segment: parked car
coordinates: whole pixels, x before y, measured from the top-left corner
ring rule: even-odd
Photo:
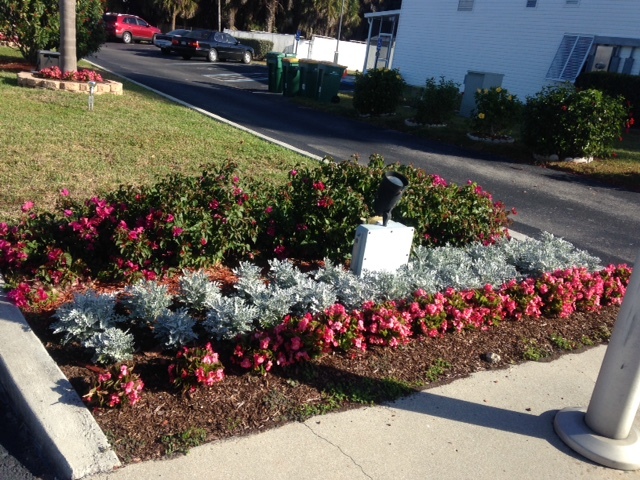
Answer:
[[[250,47],[242,44],[232,36],[226,33],[208,30],[194,30],[188,34],[172,40],[171,50],[179,54],[185,59],[189,59],[193,57],[205,57],[208,61],[213,62],[220,60],[239,60],[246,64],[251,63],[254,55],[254,50]]]
[[[155,34],[153,41],[154,45],[161,49],[161,52],[165,54],[169,54],[171,50],[172,40],[183,36],[191,32],[191,29],[177,29],[164,34]]]
[[[135,41],[147,41],[152,42],[155,35],[162,33],[161,30],[151,25],[141,18],[134,15],[113,13],[105,13],[103,19],[108,39],[121,39],[125,44],[129,44]]]

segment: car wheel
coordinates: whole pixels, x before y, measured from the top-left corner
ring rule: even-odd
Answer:
[[[124,32],[122,36],[122,39],[123,43],[128,44],[132,43],[133,38],[130,32]]]
[[[189,55],[182,55],[182,58],[185,60],[190,60],[191,58],[191,56]]]
[[[168,48],[161,48],[161,53],[167,55],[170,53],[170,49]]]
[[[252,60],[252,56],[251,52],[247,51],[245,51],[242,57],[242,62],[245,64],[250,64]]]
[[[216,62],[218,59],[218,53],[216,49],[212,48],[211,48],[208,53],[207,58],[209,62]]]

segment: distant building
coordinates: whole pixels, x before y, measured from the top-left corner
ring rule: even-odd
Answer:
[[[427,78],[443,76],[464,85],[467,78],[467,87],[498,86],[492,84],[499,83],[524,101],[526,96],[535,94],[544,86],[566,81],[573,82],[582,71],[602,70],[636,75],[640,75],[640,0],[403,0],[400,12],[392,66],[398,69],[410,85],[422,86]]]

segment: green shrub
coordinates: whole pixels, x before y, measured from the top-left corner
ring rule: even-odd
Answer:
[[[9,36],[16,36],[19,40],[19,48],[24,58],[32,64],[36,63],[38,50],[57,50],[60,44],[60,23],[59,2],[55,0],[2,0],[0,4],[0,25],[4,26],[4,33]],[[78,59],[82,58],[97,52],[106,39],[104,28],[102,24],[103,5],[99,0],[76,0],[76,51]]]
[[[459,84],[441,77],[438,84],[433,77],[426,80],[426,86],[416,105],[417,110],[415,120],[418,123],[430,125],[439,125],[448,123],[458,108],[460,103],[460,99]]]
[[[613,98],[597,90],[587,90],[579,91],[569,84],[557,87],[546,87],[533,97],[528,97],[524,112],[522,128],[522,140],[533,153],[547,156],[555,154],[561,158],[570,157],[606,157],[611,154],[614,143],[620,136],[628,118],[628,112],[624,105],[622,97]]]
[[[494,87],[487,89],[478,89],[475,93],[475,108],[472,113],[471,122],[473,133],[485,137],[497,138],[508,136],[515,125],[519,121],[522,109],[522,105],[515,95],[510,94],[507,89],[500,87]]]
[[[353,161],[339,163],[327,162],[319,168],[294,170],[291,174],[291,180],[284,190],[278,190],[266,209],[268,213],[260,222],[266,229],[261,234],[261,249],[279,255],[297,258],[316,259],[327,257],[342,262],[350,256],[355,231],[362,218],[369,218],[373,213],[372,208],[379,184],[386,171],[396,171],[408,177],[409,185],[401,201],[393,211],[393,220],[415,227],[414,244],[427,246],[442,245],[462,246],[474,241],[492,243],[502,235],[509,222],[507,213],[501,203],[493,203],[491,196],[473,182],[465,186],[449,185],[437,175],[430,175],[418,168],[397,164],[385,165],[383,157],[372,154],[368,167],[364,167]]]
[[[397,69],[390,70],[385,68],[383,69],[369,69],[365,74],[357,73],[356,75],[353,99],[353,106],[360,114],[367,115],[371,115],[390,114],[395,113],[396,109],[403,97],[404,89],[406,84],[402,77]]]
[[[0,266],[9,286],[18,287],[20,298],[31,301],[47,301],[47,294],[41,286],[65,285],[84,277],[133,281],[140,278],[153,280],[156,276],[186,268],[209,266],[219,261],[236,261],[260,256],[264,259],[291,257],[309,260],[321,260],[325,257],[342,262],[350,257],[357,225],[370,216],[378,187],[386,171],[395,170],[405,175],[411,183],[393,214],[393,219],[415,228],[415,244],[461,246],[474,241],[489,243],[504,235],[509,219],[504,207],[474,183],[463,186],[449,185],[441,178],[411,166],[385,164],[383,157],[372,155],[368,168],[353,161],[338,163],[328,161],[317,167],[291,170],[289,182],[283,185],[266,185],[242,181],[236,176],[233,162],[212,167],[199,176],[172,175],[154,185],[141,187],[124,186],[112,193],[80,202],[73,200],[64,191],[55,212],[36,212],[31,201],[24,204],[22,221],[14,225],[0,224]]]
[[[242,44],[252,47],[254,50],[254,60],[260,60],[264,59],[267,53],[273,51],[274,44],[272,41],[244,38],[239,39]]]
[[[627,102],[627,107],[631,108],[636,115],[640,114],[640,76],[614,73],[608,72],[594,72],[582,73],[576,80],[575,85],[578,90],[593,89],[599,90],[614,98],[619,96],[623,96]],[[640,122],[635,125],[640,126]]]

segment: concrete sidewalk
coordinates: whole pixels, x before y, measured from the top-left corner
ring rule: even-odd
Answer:
[[[588,405],[606,347],[600,346],[578,354],[569,354],[549,363],[531,362],[507,369],[481,372],[468,378],[421,392],[387,406],[373,407],[316,417],[253,436],[212,443],[191,450],[188,455],[169,460],[132,464],[110,473],[91,476],[91,480],[280,479],[325,480],[390,479],[565,479],[588,478],[601,479],[640,478],[640,471],[624,472],[599,466],[569,450],[554,432],[553,421],[556,412],[564,407]]]

